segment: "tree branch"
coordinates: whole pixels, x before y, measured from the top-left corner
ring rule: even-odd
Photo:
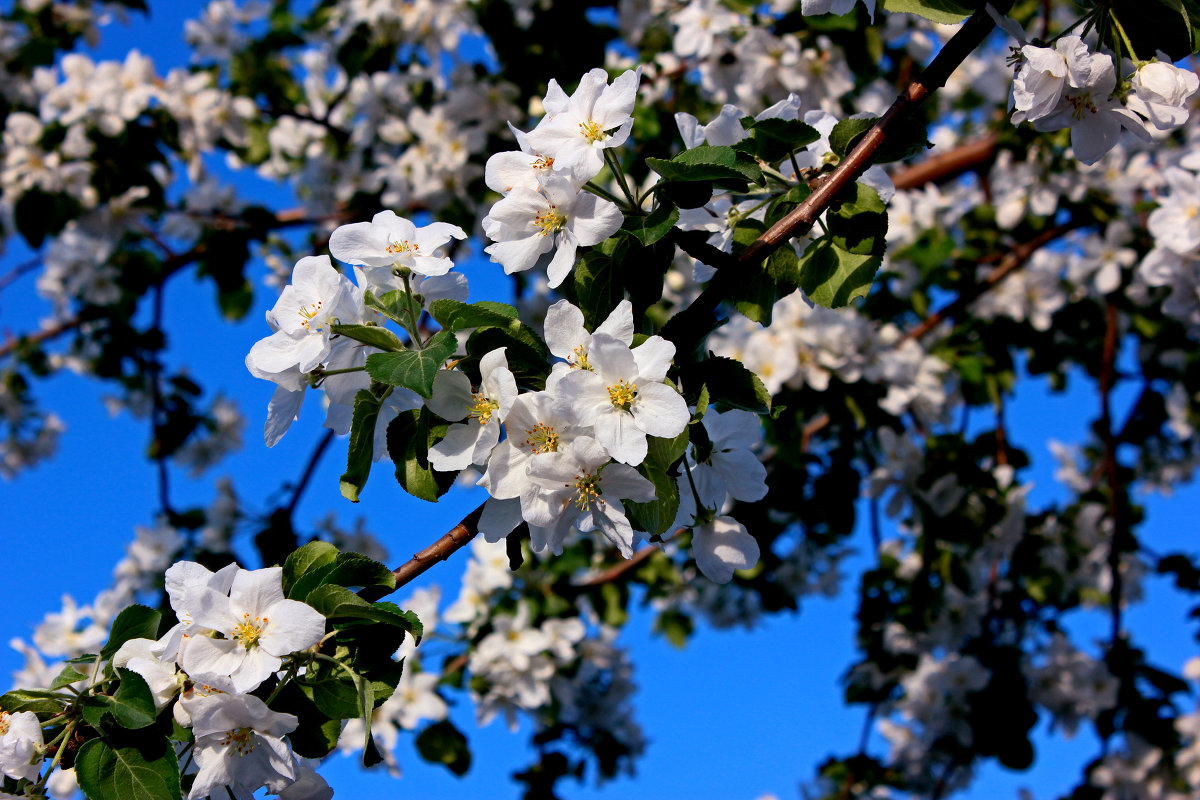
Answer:
[[[989,134],[980,139],[961,145],[926,159],[916,164],[897,170],[891,177],[897,191],[919,188],[931,183],[940,183],[977,168],[991,163],[997,153],[997,135]]]
[[[448,532],[432,544],[417,553],[406,563],[393,571],[397,587],[403,586],[422,574],[439,561],[447,560],[454,553],[470,542],[478,533],[478,523],[485,507],[482,503]]]
[[[971,303],[1027,263],[1037,250],[1073,230],[1083,227],[1089,223],[1082,221],[1073,221],[1047,229],[1030,240],[1016,245],[1002,258],[998,266],[987,275],[984,280],[964,290],[952,301],[906,332],[903,338],[917,340],[929,333],[949,317],[956,316]]]

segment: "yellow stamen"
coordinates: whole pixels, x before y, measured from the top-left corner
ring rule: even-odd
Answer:
[[[530,448],[534,454],[539,454],[558,451],[559,437],[554,428],[540,422],[535,424],[533,428],[525,430],[527,437],[525,445]]]
[[[419,245],[415,243],[411,243],[407,241],[393,241],[386,246],[385,251],[390,254],[400,254],[410,252],[415,252],[419,251]]]
[[[257,645],[263,633],[268,620],[267,618],[252,618],[246,611],[243,615],[243,621],[234,627],[232,635],[233,639],[240,642],[245,648],[249,649]]]
[[[605,133],[600,129],[599,124],[590,119],[585,122],[580,122],[578,126],[581,133],[590,145],[605,138]]]
[[[243,727],[227,731],[219,742],[221,746],[226,746],[233,745],[233,753],[239,757],[244,757],[253,751],[255,747],[254,730],[248,727]]]
[[[537,214],[534,219],[534,225],[541,229],[540,235],[547,236],[562,229],[566,221],[566,217],[558,213],[556,207],[552,205],[548,211],[544,211]]]
[[[323,301],[319,300],[314,303],[299,307],[298,312],[302,319],[301,325],[305,328],[319,332],[323,329],[318,327],[314,329],[310,329],[310,323],[320,312],[323,305]]]
[[[603,504],[598,491],[599,475],[584,474],[576,476],[575,487],[576,494],[574,503],[579,511],[587,511],[593,503]]]
[[[486,425],[490,420],[494,412],[498,410],[498,404],[485,396],[481,393],[473,393],[474,403],[469,413],[470,417],[478,419],[479,425]]]
[[[606,387],[613,405],[626,411],[630,410],[631,405],[636,396],[637,390],[636,384],[631,383],[625,380],[621,380],[616,383]]]
[[[551,170],[554,163],[554,158],[547,156],[538,156],[538,158],[532,162],[530,166],[535,170]]]

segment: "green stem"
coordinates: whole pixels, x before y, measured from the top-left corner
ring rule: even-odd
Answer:
[[[621,199],[605,189],[589,181],[581,188],[597,196],[619,205],[623,205]]]
[[[1120,35],[1126,50],[1129,56],[1134,62],[1138,61],[1138,57],[1123,27],[1116,16],[1110,9],[1109,16],[1117,31]],[[1118,65],[1118,77],[1120,77],[1120,71]]]
[[[617,180],[622,191],[626,197],[630,206],[629,213],[637,215],[644,215],[644,211],[640,208],[634,195],[630,189],[626,177],[618,159],[611,148],[604,148],[603,152],[605,160]]]
[[[794,150],[789,150],[789,158],[793,167],[795,180],[798,182],[802,182],[801,174],[801,170],[796,159],[795,152]]]
[[[61,734],[52,741],[51,745],[55,744],[59,742],[63,742],[57,749],[51,762],[45,771],[34,785],[33,789],[38,793],[42,791],[48,779],[60,762],[64,751],[66,748],[65,744],[70,738],[78,721],[73,719],[68,724]]]
[[[696,507],[696,513],[693,519],[693,526],[700,525],[712,520],[713,512],[704,505],[700,498],[689,467],[686,452],[683,457],[682,466],[695,501]],[[704,519],[703,523],[701,520],[702,516]]]
[[[419,326],[419,319],[420,315],[419,311],[415,306],[415,301],[412,294],[408,271],[402,272],[402,279],[407,299],[407,304],[411,325],[409,331],[410,335],[418,350],[424,350],[424,343],[420,335]]]
[[[365,371],[366,370],[365,366],[359,366],[355,367],[351,367],[329,370],[321,370],[320,376],[325,377],[342,374]]]
[[[282,689],[286,684],[295,674],[297,670],[297,662],[294,658],[289,665],[287,672],[274,689],[266,700],[266,705],[270,705],[276,698]]]

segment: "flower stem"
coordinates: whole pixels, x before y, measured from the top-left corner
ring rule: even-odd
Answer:
[[[629,203],[629,213],[637,215],[644,215],[644,213],[638,204],[636,199],[629,187],[626,177],[618,159],[610,148],[603,149],[604,159],[618,182]]]
[[[623,203],[620,198],[603,188],[590,181],[583,185],[583,190],[587,191],[597,196],[619,205]]]
[[[402,279],[406,295],[411,327],[409,333],[418,350],[424,350],[424,343],[420,335],[419,324],[420,311],[416,308],[410,284],[409,273],[406,271],[402,273]]]

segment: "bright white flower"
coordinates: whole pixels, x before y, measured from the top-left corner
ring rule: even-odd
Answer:
[[[673,438],[682,432],[690,418],[686,402],[677,391],[663,383],[676,349],[671,342],[654,335],[633,350],[613,337],[599,333],[593,335],[589,359],[593,370],[574,370],[556,385],[564,400],[574,411],[581,426],[595,426],[595,438],[616,460],[632,465],[640,464],[648,454],[647,436]]]
[[[1013,116],[1014,125],[1024,121],[1032,121],[1048,115],[1056,109],[1066,86],[1069,62],[1086,64],[1087,46],[1078,36],[1066,36],[1059,40],[1052,49],[1027,44],[1020,49],[1024,60],[1014,80],[1013,91],[1015,112]]]
[[[700,498],[707,508],[718,509],[725,503],[727,494],[740,501],[753,502],[762,499],[767,493],[766,469],[750,449],[760,445],[763,436],[762,425],[757,415],[749,411],[735,409],[719,413],[711,410],[705,414],[702,423],[713,446],[707,459],[701,462],[691,462],[692,475]],[[681,476],[681,487],[688,478]]]
[[[555,159],[535,151],[528,141],[528,134],[515,128],[510,123],[509,127],[517,142],[519,150],[496,153],[489,157],[485,167],[485,184],[492,190],[504,195],[519,187],[537,191],[543,178],[551,173],[555,165]]]
[[[1174,167],[1169,167],[1163,171],[1163,175],[1171,190],[1169,194],[1162,198],[1159,206],[1148,216],[1148,228],[1158,245],[1180,255],[1190,255],[1200,249],[1200,177],[1188,171]]]
[[[515,379],[508,367],[504,347],[485,354],[480,361],[481,385],[474,391],[466,374],[456,370],[440,370],[435,377],[432,395],[427,404],[431,411],[450,422],[467,418],[465,423],[450,426],[445,437],[429,450],[429,462],[433,469],[440,471],[462,470],[473,464],[484,464],[499,440],[500,424],[508,414],[518,394]]]
[[[44,742],[39,721],[33,712],[25,711],[14,713],[0,711],[0,770],[4,775],[14,779],[36,780],[40,772],[42,760],[38,752],[43,746]]]
[[[1126,97],[1125,103],[1127,107],[1146,118],[1155,129],[1168,132],[1185,124],[1189,115],[1189,102],[1200,88],[1200,79],[1193,71],[1180,68],[1166,62],[1152,61],[1139,67],[1130,79],[1133,92]]]
[[[672,16],[672,20],[678,27],[672,46],[675,54],[681,57],[693,56],[700,59],[706,58],[712,54],[719,36],[726,34],[742,22],[742,17],[725,7],[719,0],[692,0],[686,7]]]
[[[176,677],[176,664],[172,661],[164,661],[154,654],[157,644],[154,640],[138,638],[126,641],[113,656],[112,662],[114,667],[125,668],[137,673],[146,681],[154,700],[156,710],[161,711],[180,690],[180,685]]]
[[[210,629],[195,625],[190,599],[196,590],[206,587],[226,596],[239,569],[236,563],[232,563],[214,573],[198,563],[180,560],[165,571],[164,577],[165,587],[171,607],[176,613],[179,622],[160,638],[154,651],[155,656],[164,660],[180,661],[182,649],[190,636],[208,633]]]
[[[464,240],[468,236],[460,227],[438,221],[417,229],[409,220],[399,217],[389,209],[376,214],[371,221],[344,225],[336,229],[330,237],[329,248],[334,257],[348,264],[360,265],[375,273],[384,269],[388,277],[392,269],[406,267],[419,274],[427,276],[445,275],[453,266],[451,259],[441,256],[438,251],[452,239]]]
[[[806,16],[810,16],[827,13],[840,16],[850,13],[858,0],[802,0],[801,4],[802,14]],[[876,2],[872,0],[862,0],[873,21]]]
[[[335,269],[327,256],[304,257],[296,264],[292,283],[284,289],[272,310],[268,314],[268,321],[276,331],[270,336],[255,343],[246,359],[246,364],[251,373],[282,374],[297,367],[300,373],[309,373],[330,355],[330,324],[335,320],[353,323],[361,314],[354,285]]]
[[[297,779],[293,755],[289,746],[281,737],[295,729],[298,722],[296,716],[271,711],[261,699],[249,694],[212,694],[195,702],[189,708],[195,740],[194,757],[199,769],[191,790],[187,796],[188,800],[199,800],[211,794],[218,787],[227,786],[233,796],[248,796],[265,785],[271,793],[280,793]]]
[[[727,516],[717,516],[711,521],[693,528],[693,555],[702,573],[717,584],[731,581],[734,571],[753,567],[758,561],[760,554],[758,543],[742,524]]]
[[[532,524],[551,529],[550,549],[557,549],[555,542],[561,540],[573,525],[585,532],[598,528],[627,558],[632,555],[633,530],[625,515],[622,499],[646,503],[655,497],[654,485],[628,465],[612,463],[608,453],[600,443],[589,437],[577,437],[567,449],[535,460],[530,464],[530,477],[535,484],[521,498],[524,517]]]
[[[282,657],[308,648],[319,642],[325,631],[325,618],[312,607],[297,601],[285,599],[282,588],[282,568],[272,567],[254,571],[239,570],[232,583],[229,597],[208,587],[195,588],[187,597],[195,622],[224,634],[224,640],[201,637],[193,639],[183,653],[183,669],[194,679],[219,685],[227,680],[237,692],[250,692],[281,667]]]
[[[555,251],[547,266],[550,289],[559,286],[574,266],[577,247],[596,245],[619,230],[624,218],[617,205],[588,193],[581,193],[567,176],[552,174],[543,179],[541,191],[518,186],[494,205],[483,221],[484,232],[495,242],[484,250],[510,274],[532,268],[543,254]]]
[[[549,114],[528,136],[528,142],[535,151],[554,157],[554,170],[577,168],[585,180],[595,176],[603,166],[602,149],[619,146],[627,140],[633,124],[632,113],[640,80],[640,70],[625,72],[608,85],[608,76],[604,69],[595,68],[583,76],[574,94],[568,97],[556,81],[551,79],[543,104]]]
[[[588,357],[593,334],[585,330],[583,312],[566,300],[559,300],[547,310],[544,325],[545,340],[552,354],[566,360],[554,364],[546,385],[548,391],[552,391],[559,380],[575,369],[592,370]],[[594,332],[606,334],[628,346],[632,343],[634,328],[631,302],[623,299]]]
[[[487,469],[478,482],[495,499],[517,499],[528,485],[527,470],[531,460],[543,454],[556,452],[566,447],[581,431],[571,423],[573,416],[560,400],[548,392],[524,393],[516,397],[504,422],[507,438],[496,446],[487,461]]]

